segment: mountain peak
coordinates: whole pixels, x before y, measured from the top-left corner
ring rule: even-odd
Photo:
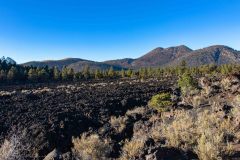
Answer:
[[[166,49],[173,48],[180,49],[193,50],[188,47],[189,46],[183,45],[177,45],[179,46],[174,46],[166,48]]]
[[[214,50],[219,49],[227,49],[234,50],[234,49],[228,46],[224,45],[213,45],[209,46],[201,49],[209,50],[213,50],[216,49]]]
[[[163,48],[159,47],[154,49],[141,57],[135,60],[132,64],[133,67],[135,68],[153,66],[151,67],[163,66],[177,58],[181,57],[187,54],[192,51],[191,49],[186,46],[182,45],[178,46],[174,46],[174,47]]]
[[[6,58],[3,56],[4,57],[0,58],[1,61],[5,61],[7,64],[16,64],[16,60],[15,62],[12,58],[8,57]]]
[[[171,62],[167,65],[175,65],[180,64],[181,61],[186,61],[189,66],[196,66],[208,64],[217,64],[215,65],[227,64],[240,63],[240,52],[229,47],[224,45],[213,45],[208,47],[207,47],[190,52],[190,54],[184,56]]]

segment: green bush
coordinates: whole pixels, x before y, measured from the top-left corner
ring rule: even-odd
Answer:
[[[171,100],[171,94],[169,93],[160,93],[158,94],[153,96],[149,102],[148,105],[153,108],[159,111],[159,112],[163,112],[168,110],[169,106],[170,106],[174,103]]]
[[[190,73],[185,72],[182,76],[181,75],[178,81],[178,86],[180,87],[183,94],[184,95],[186,95],[188,93],[190,94],[197,89],[197,83],[193,78]]]

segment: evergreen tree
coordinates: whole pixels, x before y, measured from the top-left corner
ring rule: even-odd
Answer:
[[[67,80],[68,78],[68,70],[65,65],[62,70],[61,76],[62,78],[62,80]]]
[[[90,69],[88,65],[86,65],[83,70],[83,75],[85,79],[89,79],[90,77]]]
[[[137,72],[132,71],[130,77],[133,78],[135,77]]]
[[[53,70],[53,79],[57,81],[60,80],[61,74],[57,67],[54,67]]]
[[[28,71],[28,79],[31,81],[36,81],[38,79],[38,75],[37,74],[36,69],[32,68]]]
[[[73,80],[74,76],[74,70],[72,68],[68,68],[67,71],[67,79],[69,80]]]
[[[193,90],[197,88],[197,81],[194,80],[190,73],[186,72],[184,74],[180,76],[178,81],[178,85],[181,89],[181,90],[184,95],[189,93]]]
[[[147,76],[147,69],[145,68],[141,68],[139,72],[139,74],[140,78],[145,79]]]
[[[184,72],[185,74],[185,72],[187,68],[187,64],[185,60],[182,60],[179,67],[176,68],[176,69],[178,73],[178,75],[182,75]]]
[[[7,79],[7,77],[6,72],[2,69],[0,72],[0,81],[3,82]]]
[[[82,79],[82,73],[80,72],[76,72],[78,73],[74,74],[74,80],[78,80]]]
[[[133,71],[130,69],[128,69],[127,72],[127,77],[131,77]]]
[[[96,69],[95,72],[95,79],[99,79],[102,78],[102,74],[99,69]]]
[[[108,77],[113,78],[115,77],[115,70],[114,72],[113,67],[110,67],[109,71],[108,69]]]
[[[14,81],[19,78],[17,77],[18,75],[18,71],[16,67],[14,66],[12,66],[10,70],[9,70],[7,75],[7,79],[11,81]]]
[[[122,78],[123,78],[127,75],[125,75],[125,70],[123,68],[120,73]]]
[[[149,67],[147,70],[147,75],[148,77],[152,77],[153,75],[153,71],[152,67]]]
[[[47,81],[49,79],[49,75],[45,68],[43,68],[39,70],[38,75],[38,79],[42,81]]]

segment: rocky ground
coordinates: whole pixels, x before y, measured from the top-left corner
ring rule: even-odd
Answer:
[[[0,94],[0,140],[2,144],[5,138],[6,139],[17,133],[20,134],[24,131],[25,137],[31,145],[31,156],[36,157],[43,157],[56,148],[60,153],[66,153],[71,151],[72,143],[72,137],[80,136],[84,132],[99,132],[98,129],[103,129],[107,131],[101,131],[101,134],[105,136],[108,134],[118,141],[127,138],[131,138],[133,130],[133,122],[128,128],[127,135],[110,135],[112,129],[109,122],[112,115],[118,117],[124,114],[129,110],[137,106],[145,106],[152,95],[156,94],[160,91],[169,90],[171,83],[168,83],[156,80],[140,81],[136,80],[124,81],[115,81],[97,82],[88,82],[68,84],[51,84],[47,85],[41,84],[36,85],[6,86],[2,86]],[[112,153],[112,157],[118,157],[120,152],[116,150],[120,147],[115,145],[116,149]]]
[[[177,86],[176,80],[172,79],[159,80],[155,79],[143,80],[121,80],[74,83],[70,84],[48,84],[8,86],[2,86],[0,94],[0,143],[2,146],[13,143],[20,152],[16,154],[23,159],[62,159],[82,159],[86,160],[95,159],[118,159],[122,160],[135,159],[160,160],[177,159],[200,159],[204,160],[219,159],[240,159],[240,122],[239,118],[240,114],[240,75],[232,75],[230,76],[216,77],[206,78],[208,77],[199,78],[197,87],[188,91],[184,94]],[[148,103],[152,96],[160,93],[171,93],[171,104],[166,111],[160,112],[150,107]],[[15,145],[15,141],[20,142]]]

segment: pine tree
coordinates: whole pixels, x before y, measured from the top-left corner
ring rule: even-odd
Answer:
[[[68,70],[65,65],[62,70],[61,76],[62,78],[62,80],[67,80],[68,78]]]
[[[86,65],[83,70],[83,75],[85,79],[89,79],[90,77],[90,69],[88,65]]]
[[[42,81],[47,81],[49,79],[49,75],[45,68],[43,68],[39,70],[38,74],[38,78]]]
[[[102,74],[99,69],[96,69],[95,72],[95,76],[94,74],[95,78],[96,79],[98,79],[102,78]]]
[[[178,81],[178,85],[181,89],[181,90],[184,95],[190,93],[190,91],[196,89],[197,87],[197,81],[194,80],[190,73],[186,72],[184,74],[180,76]]]
[[[127,77],[131,77],[133,71],[130,69],[128,69],[127,72]]]
[[[139,72],[139,74],[140,78],[145,79],[147,76],[147,69],[145,68],[141,68]]]
[[[147,71],[147,75],[148,77],[152,77],[153,75],[153,71],[152,67],[148,67]]]
[[[60,80],[61,74],[57,67],[54,67],[53,72],[53,79],[57,81]]]
[[[2,69],[0,72],[0,81],[2,82],[6,80],[7,78],[6,72]]]
[[[74,80],[78,80],[82,79],[82,75],[83,76],[81,72],[78,72],[74,74]]]
[[[31,81],[35,81],[39,78],[38,77],[36,69],[32,68],[28,71],[28,79]]]
[[[7,78],[8,80],[13,81],[19,78],[17,77],[18,75],[18,71],[16,67],[14,66],[13,65],[9,71],[8,70]]]
[[[68,79],[67,77],[68,80],[73,80],[74,76],[74,70],[72,68],[68,68],[67,71],[67,75]]]
[[[136,72],[132,71],[130,77],[133,78],[136,76]]]
[[[113,67],[110,67],[109,71],[108,69],[108,77],[113,78],[115,77],[115,70],[114,72]]]
[[[123,68],[120,73],[121,73],[121,77],[124,78],[125,78],[126,74],[125,76],[125,70]]]

